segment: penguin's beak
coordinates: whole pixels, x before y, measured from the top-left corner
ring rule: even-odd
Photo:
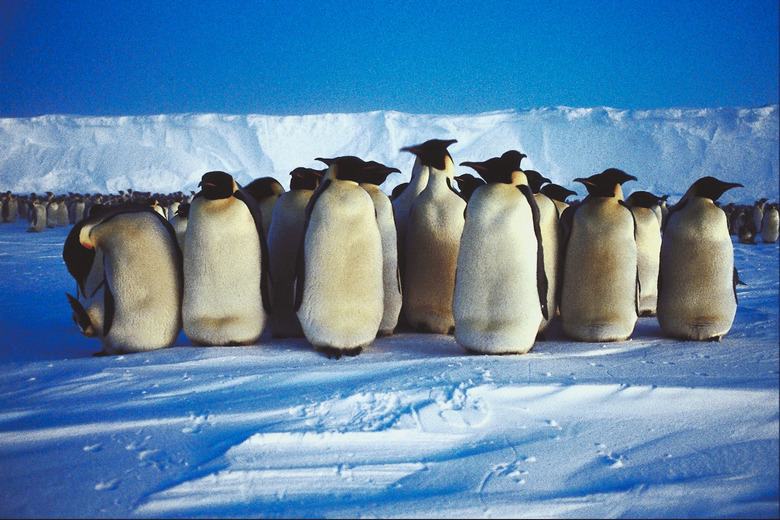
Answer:
[[[589,180],[584,178],[576,178],[572,180],[575,182],[579,182],[586,185],[590,186],[594,186],[595,184]]]

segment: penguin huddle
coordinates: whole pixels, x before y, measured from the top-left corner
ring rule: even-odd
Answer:
[[[564,334],[573,340],[591,342],[623,341],[630,337],[640,316],[656,316],[665,335],[686,340],[718,340],[729,331],[736,312],[736,274],[727,212],[716,204],[723,192],[742,185],[704,176],[693,184],[677,205],[666,209],[666,198],[642,190],[623,196],[623,185],[637,178],[615,168],[575,180],[589,191],[584,201],[565,202],[574,192],[529,169],[520,168],[525,154],[513,149],[486,160],[460,162],[477,174],[455,174],[455,162],[447,148],[458,141],[434,139],[400,149],[416,156],[410,180],[389,197],[378,187],[397,169],[353,156],[316,159],[326,165],[323,169],[297,168],[290,172],[289,192],[272,177],[262,177],[243,187],[227,172],[214,171],[203,174],[198,193],[169,202],[156,195],[114,205],[93,204],[71,230],[62,252],[67,267],[77,283],[76,295],[68,295],[74,321],[85,335],[100,338],[105,355],[171,347],[182,331],[194,345],[252,345],[267,331],[273,338],[304,338],[318,351],[331,358],[357,355],[377,338],[400,331],[451,335],[469,353],[518,354],[529,352],[557,316]],[[776,229],[777,209],[762,202],[762,229]]]

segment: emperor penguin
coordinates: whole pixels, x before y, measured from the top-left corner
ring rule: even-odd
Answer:
[[[459,250],[452,308],[455,326],[454,335],[456,341],[468,351],[489,354],[527,353],[533,346],[541,323],[548,317],[546,300],[547,288],[539,211],[525,175],[520,168],[519,151],[514,157],[505,155],[482,162],[465,162],[460,165],[473,167],[485,180],[487,184],[476,189],[468,202]]]
[[[135,204],[124,204],[100,211],[74,225],[64,245],[63,256],[66,266],[77,282],[77,297],[67,295],[74,313],[73,318],[85,336],[99,338],[103,348],[102,354],[116,354],[148,351],[169,347],[176,341],[182,326],[181,314],[182,278],[181,254],[169,223],[148,207]]]
[[[556,299],[558,280],[559,244],[560,238],[558,209],[553,199],[541,192],[542,185],[551,181],[534,170],[524,170],[530,188],[539,211],[539,223],[540,229],[547,289],[546,300],[547,314],[540,324],[539,332],[543,333],[549,325],[551,319],[556,315],[557,305]]]
[[[359,184],[370,195],[375,207],[377,224],[379,228],[381,237],[383,258],[383,277],[384,311],[377,335],[382,336],[392,335],[398,325],[402,304],[402,293],[398,257],[397,234],[392,204],[389,198],[379,187],[386,179],[389,174],[395,172],[401,172],[396,168],[391,168],[370,160],[363,174],[363,181]]]
[[[38,197],[32,197],[30,203],[28,214],[28,221],[29,223],[28,232],[41,232],[47,230],[47,205],[45,201]]]
[[[636,223],[637,264],[640,287],[639,316],[654,316],[656,312],[658,292],[658,277],[660,258],[661,240],[660,197],[646,191],[635,191],[625,200],[633,215]],[[654,208],[660,208],[657,214]]]
[[[401,272],[402,281],[405,274],[406,236],[409,223],[411,205],[417,197],[426,187],[429,179],[429,167],[424,165],[419,157],[416,157],[412,168],[410,180],[405,188],[398,195],[393,198],[392,203],[397,234],[399,268]]]
[[[756,232],[759,233],[762,231],[762,226],[764,211],[764,205],[769,199],[763,198],[754,202],[753,211],[753,219],[755,226]]]
[[[2,209],[0,212],[2,213],[2,222],[7,223],[15,223],[19,213],[18,208],[18,198],[9,191],[8,191],[0,202]]]
[[[290,189],[280,195],[275,205],[267,239],[270,264],[270,274],[273,281],[272,290],[273,312],[269,317],[268,327],[273,337],[281,338],[288,337],[305,337],[295,310],[295,281],[298,252],[303,239],[306,207],[324,175],[325,170],[299,167],[290,172]]]
[[[426,187],[414,200],[410,209],[406,240],[406,258],[402,280],[403,300],[403,312],[409,325],[415,330],[440,334],[450,334],[455,326],[452,310],[458,252],[464,224],[464,212],[467,204],[454,189],[454,163],[446,147],[458,141],[432,139],[421,144],[400,149],[415,154],[420,161],[421,166],[429,169],[429,179]]]
[[[286,191],[281,183],[276,179],[272,177],[261,177],[254,180],[244,188],[248,194],[252,196],[259,206],[263,217],[263,228],[264,234],[267,238],[269,232],[273,216],[274,207],[280,196]]]
[[[559,217],[569,205],[566,201],[567,198],[572,195],[576,195],[576,192],[554,183],[546,184],[540,188],[540,193],[541,193],[549,197],[554,203],[558,212]]]
[[[478,188],[487,184],[484,180],[467,173],[465,174],[461,174],[454,177],[455,181],[457,182],[459,193],[464,200],[468,203],[473,192]]]
[[[637,249],[634,217],[623,201],[622,183],[637,179],[618,169],[610,168],[599,174],[574,180],[585,185],[589,194],[579,206],[566,209],[561,217],[562,239],[562,273],[559,306],[563,331],[571,338],[582,341],[623,341],[633,332],[638,315],[638,300]]]
[[[670,209],[662,240],[660,264],[657,317],[662,330],[668,336],[685,340],[718,340],[730,330],[737,308],[736,287],[738,276],[734,263],[733,248],[725,212],[714,203],[725,191],[743,185],[721,181],[708,175],[694,182],[679,202]]]
[[[175,212],[170,219],[171,224],[174,228],[177,241],[182,251],[184,250],[186,230],[189,216],[189,212],[191,204],[189,203],[179,203]]]
[[[778,240],[780,217],[778,210],[777,205],[773,204],[774,205],[768,205],[764,212],[761,235],[762,237],[762,242],[767,243],[774,243]]]
[[[184,289],[182,315],[184,332],[194,345],[248,345],[254,343],[264,330],[268,314],[271,310],[269,297],[268,258],[260,211],[252,197],[246,193],[230,174],[220,171],[212,171],[202,175],[201,190],[191,203],[184,241],[183,261],[184,271]]]
[[[355,356],[377,336],[384,310],[383,285],[383,258],[381,237],[374,204],[369,194],[359,185],[364,179],[365,161],[353,156],[345,156],[332,159],[316,159],[330,164],[323,181],[308,203],[303,243],[299,252],[299,262],[296,280],[296,302],[297,314],[306,338],[317,350],[331,357]]]

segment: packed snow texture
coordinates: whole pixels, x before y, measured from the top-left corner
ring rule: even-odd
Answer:
[[[683,342],[663,337],[656,318],[640,318],[630,340],[616,343],[577,343],[563,337],[557,319],[527,355],[469,355],[449,336],[404,333],[378,339],[356,357],[335,360],[318,353],[303,339],[272,340],[266,333],[254,347],[193,347],[183,334],[172,348],[140,354],[93,358],[100,342],[79,335],[64,293],[76,290],[60,256],[69,227],[30,234],[23,221],[0,225],[0,475],[0,514],[4,517],[609,517],[776,517],[780,514],[778,334],[778,244],[735,244],[735,262],[747,286],[738,286],[739,306],[733,327],[721,342]]]
[[[203,172],[220,169],[233,175],[244,186],[257,177],[273,176],[289,187],[289,172],[298,166],[322,168],[315,158],[353,155],[399,168],[402,173],[391,175],[382,187],[388,194],[395,185],[408,180],[414,156],[399,149],[434,138],[459,140],[449,148],[456,162],[484,160],[514,148],[529,156],[522,164],[585,196],[584,188],[571,180],[596,174],[610,167],[617,167],[639,178],[627,190],[645,190],[676,199],[697,179],[708,174],[727,181],[745,180],[745,188],[725,194],[722,202],[751,202],[760,198],[778,199],[778,104],[759,108],[624,110],[604,107],[588,108],[562,107],[456,116],[411,114],[388,111],[362,113],[291,116],[195,114],[124,117],[82,117],[55,115],[21,119],[0,119],[0,190],[22,194],[49,192],[113,193],[127,189],[164,193],[195,190]]]

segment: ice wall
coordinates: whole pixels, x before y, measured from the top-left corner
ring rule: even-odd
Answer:
[[[455,162],[484,160],[514,148],[528,155],[521,166],[534,169],[585,196],[584,187],[572,179],[591,175],[610,167],[620,168],[640,179],[625,186],[625,194],[641,189],[678,198],[694,180],[705,175],[741,182],[747,187],[727,192],[723,201],[750,201],[763,197],[778,200],[778,105],[756,108],[624,110],[603,107],[591,108],[562,107],[465,115],[424,115],[382,111],[364,113],[293,116],[198,114],[120,117],[85,117],[56,115],[19,119],[0,119],[0,192],[115,192],[128,188],[143,191],[164,192],[196,190],[202,173],[217,169],[232,173],[243,185],[260,176],[272,176],[289,186],[289,172],[297,166],[324,167],[314,158],[354,155],[400,168],[403,174],[393,174],[382,187],[388,194],[395,185],[408,179],[414,157],[398,149],[433,138],[459,140],[449,148]],[[457,166],[457,171],[474,173],[468,168]]]

